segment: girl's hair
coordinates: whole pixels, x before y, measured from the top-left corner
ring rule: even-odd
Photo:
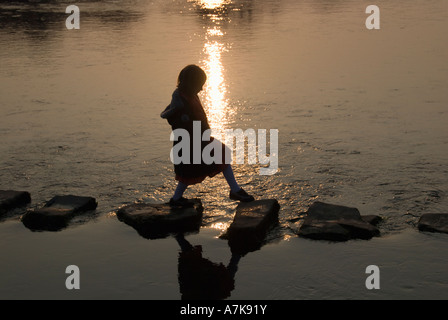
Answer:
[[[203,83],[205,82],[207,77],[206,74],[203,69],[202,70],[199,66],[191,64],[183,68],[179,74],[177,83],[177,87],[184,86],[188,87],[195,83]]]

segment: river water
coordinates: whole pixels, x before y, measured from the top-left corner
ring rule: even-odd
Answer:
[[[99,204],[94,216],[80,219],[60,232],[32,232],[21,223],[19,210],[1,220],[0,298],[6,299],[27,298],[181,299],[178,278],[179,245],[172,237],[148,241],[115,217],[116,208],[138,201],[156,203],[168,201],[176,185],[170,160],[170,126],[158,116],[169,102],[179,72],[186,64],[198,64],[208,73],[208,81],[200,95],[213,129],[278,129],[278,171],[273,175],[259,175],[260,164],[234,164],[234,172],[240,184],[257,198],[277,198],[281,206],[279,226],[269,234],[270,241],[258,251],[247,254],[239,261],[234,288],[227,299],[331,299],[448,298],[448,277],[446,273],[448,254],[446,235],[418,233],[416,223],[423,212],[447,212],[448,160],[448,92],[448,47],[446,39],[448,4],[445,0],[375,1],[380,10],[380,30],[368,30],[365,25],[367,4],[363,1],[229,0],[133,0],[119,1],[76,1],[80,11],[80,29],[67,30],[65,9],[73,1],[0,1],[0,189],[26,190],[32,194],[31,208],[39,207],[55,195],[66,194],[94,196]],[[306,208],[316,200],[359,208],[362,215],[375,214],[384,217],[380,238],[336,244],[302,239],[295,236]],[[218,176],[188,189],[186,197],[201,197],[205,207],[203,226],[199,233],[187,236],[188,241],[203,248],[203,256],[215,263],[228,264],[231,255],[226,241],[219,238],[231,222],[237,204],[229,199],[225,178]],[[81,290],[66,290],[66,265],[78,264],[82,275]],[[378,265],[383,274],[381,290],[366,290],[366,266]]]

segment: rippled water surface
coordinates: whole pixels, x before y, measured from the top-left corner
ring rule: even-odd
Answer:
[[[93,195],[99,204],[94,216],[81,219],[60,232],[31,232],[20,222],[20,209],[0,221],[1,259],[0,298],[103,298],[180,299],[177,271],[179,247],[173,238],[146,240],[114,216],[118,207],[138,201],[158,203],[168,201],[175,186],[170,158],[169,124],[158,116],[169,102],[180,69],[190,63],[201,65],[209,78],[200,96],[214,129],[278,129],[279,172],[272,176],[258,175],[259,165],[239,164],[233,165],[238,182],[257,198],[277,198],[281,206],[279,226],[269,234],[270,243],[240,259],[231,298],[292,299],[325,298],[448,298],[446,236],[419,234],[414,226],[424,212],[447,212],[448,160],[448,93],[447,1],[376,1],[381,11],[381,30],[366,30],[366,4],[360,1],[231,0],[225,1],[176,0],[76,1],[80,11],[80,30],[68,30],[65,25],[67,1],[0,1],[0,189],[28,190],[32,196],[31,208],[38,207],[57,194]],[[382,237],[368,241],[330,244],[296,238],[304,211],[316,200],[356,207],[364,214],[378,214],[386,219],[380,226]],[[205,207],[203,227],[199,233],[186,238],[195,245],[203,245],[203,254],[213,262],[227,264],[231,257],[226,241],[218,238],[231,222],[237,204],[229,199],[225,178],[218,176],[188,190],[186,197],[201,197]],[[365,290],[365,266],[376,263],[386,271],[383,289],[374,293]],[[78,264],[83,274],[83,289],[76,295],[64,288],[66,265]],[[416,280],[416,274],[432,271]],[[346,283],[359,285],[348,289]]]

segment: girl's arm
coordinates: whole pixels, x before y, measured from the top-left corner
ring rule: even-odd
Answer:
[[[172,116],[184,108],[184,103],[177,89],[173,92],[173,93],[171,102],[161,114],[160,116],[165,119],[166,119]]]

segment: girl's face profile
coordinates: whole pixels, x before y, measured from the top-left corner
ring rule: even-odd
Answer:
[[[205,83],[206,82],[201,79],[199,79],[193,83],[192,88],[193,93],[196,94],[203,90],[203,86]]]

